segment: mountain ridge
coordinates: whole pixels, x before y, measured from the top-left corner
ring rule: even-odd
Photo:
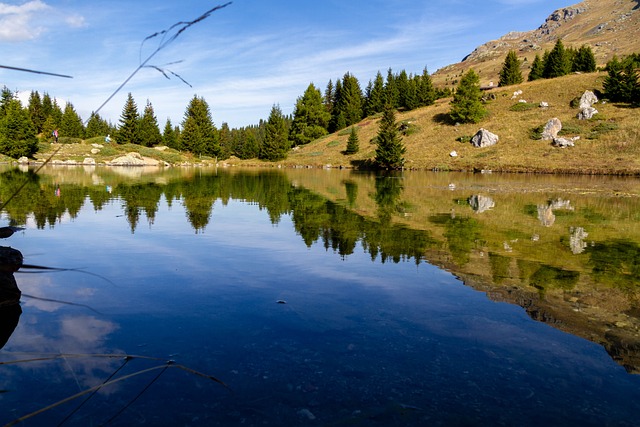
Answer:
[[[619,56],[640,52],[640,0],[584,0],[582,2],[553,11],[537,29],[528,31],[513,31],[479,46],[457,63],[446,66],[433,73],[434,82],[440,86],[456,86],[459,75],[471,67],[480,75],[483,84],[488,84],[492,81],[496,82],[506,54],[511,50],[515,50],[523,63],[523,73],[525,77],[536,54],[543,55],[545,50],[551,50],[558,39],[562,39],[565,46],[577,48],[583,45],[591,46],[599,66],[604,66],[614,55]]]

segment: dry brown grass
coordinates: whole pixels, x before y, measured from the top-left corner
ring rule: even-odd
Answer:
[[[496,99],[488,103],[489,117],[478,124],[451,125],[444,119],[450,108],[450,99],[442,99],[432,106],[398,114],[396,120],[411,122],[416,131],[402,139],[407,149],[405,156],[407,168],[449,170],[485,170],[519,172],[610,174],[640,174],[640,121],[637,110],[614,104],[596,104],[600,113],[597,118],[589,121],[580,121],[575,118],[579,110],[570,106],[571,100],[582,95],[585,90],[601,89],[605,73],[593,73],[525,83],[519,85],[493,89]],[[285,161],[278,163],[284,166],[339,167],[355,167],[375,157],[375,146],[371,141],[378,132],[378,118],[367,118],[357,125],[360,144],[360,153],[348,156],[344,154],[349,132],[333,134],[293,150]],[[533,140],[530,135],[533,129],[544,124],[553,117],[559,118],[570,132],[568,136],[581,136],[575,147],[562,149],[553,147],[549,141]],[[500,136],[500,142],[494,147],[479,149],[458,141],[460,137],[473,135],[482,127]],[[536,105],[543,101],[549,104],[548,108],[535,107],[524,111],[509,110],[520,98]],[[522,96],[512,100],[513,92],[523,90]],[[616,128],[605,132],[594,132],[599,127],[607,129]],[[240,164],[256,164],[256,161],[247,162],[231,161]],[[451,157],[450,153],[455,150],[459,157]]]

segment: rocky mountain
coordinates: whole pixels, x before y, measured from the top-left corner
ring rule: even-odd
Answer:
[[[536,54],[542,55],[545,50],[551,50],[558,39],[562,39],[566,47],[579,47],[586,44],[592,48],[599,64],[603,65],[615,55],[619,56],[640,52],[640,0],[585,0],[583,2],[554,11],[541,26],[534,30],[523,32],[512,32],[478,47],[459,63],[450,65],[439,70],[434,75],[434,81],[440,85],[456,85],[460,74],[471,67],[480,74],[483,86],[493,81],[497,83],[499,71],[509,50],[515,50],[523,62],[523,73],[526,77],[532,61]]]

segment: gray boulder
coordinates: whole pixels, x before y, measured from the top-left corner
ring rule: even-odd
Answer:
[[[558,133],[562,130],[562,125],[561,121],[557,118],[552,118],[546,124],[542,133],[542,140],[552,140],[557,137]]]
[[[474,147],[482,148],[491,146],[497,144],[499,137],[496,135],[482,128],[472,137],[471,142]]]
[[[598,110],[593,107],[588,107],[581,109],[577,116],[578,120],[588,120],[592,118],[596,114],[598,114]]]
[[[596,103],[598,102],[598,99],[596,95],[591,91],[586,90],[588,91],[585,91],[580,100],[579,109],[583,109],[591,107]]]
[[[577,116],[578,119],[583,120],[587,120],[592,118],[592,117],[599,112],[592,106],[599,101],[597,97],[592,91],[585,91],[580,100],[579,107],[580,111]]]

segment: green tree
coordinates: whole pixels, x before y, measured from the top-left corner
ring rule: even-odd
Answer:
[[[220,129],[218,133],[219,135],[219,141],[220,151],[218,157],[221,159],[227,159],[231,156],[232,150],[232,136],[231,131],[227,122],[223,122]]]
[[[347,72],[343,77],[342,81],[338,80],[336,84],[336,96],[332,119],[333,126],[332,127],[333,131],[337,131],[360,121],[363,115],[363,95],[357,78]]]
[[[569,74],[571,70],[570,56],[564,46],[561,39],[558,39],[554,47],[549,54],[545,61],[543,77],[546,78],[554,78],[563,76]]]
[[[182,124],[181,141],[181,148],[188,151],[196,155],[201,155],[220,156],[220,150],[218,133],[213,123],[208,105],[204,98],[194,96],[186,110],[184,119]]]
[[[387,104],[384,109],[382,117],[380,121],[378,134],[376,140],[377,146],[376,150],[375,163],[379,168],[390,169],[398,169],[403,167],[404,163],[404,154],[406,149],[402,141],[402,137],[399,133],[395,119],[395,113],[394,109],[391,105]]]
[[[4,86],[0,94],[0,118],[5,116],[9,107],[12,101],[16,99],[16,98],[13,92],[5,86]]]
[[[4,115],[0,119],[0,153],[1,153],[13,158],[18,158],[24,156],[30,157],[37,152],[37,146],[38,142],[34,126],[29,115],[28,110],[22,108],[20,101],[16,99],[12,99],[3,104]]]
[[[347,146],[345,152],[345,154],[349,155],[357,153],[359,150],[359,138],[356,130],[356,126],[352,126],[351,129],[350,135],[347,142]]]
[[[590,46],[584,45],[579,48],[574,57],[572,63],[572,72],[595,72],[597,67],[596,64],[595,56]]]
[[[156,116],[151,102],[148,99],[142,116],[139,120],[138,126],[139,138],[140,144],[147,147],[150,147],[158,145],[162,143],[162,136],[160,132]]]
[[[29,98],[28,105],[28,109],[30,117],[34,125],[37,134],[42,132],[42,128],[46,117],[44,114],[42,102],[41,98],[38,91],[31,91]]]
[[[248,159],[257,158],[260,153],[260,145],[258,141],[257,128],[246,128],[241,131],[239,135],[239,139],[238,143],[234,146],[234,152],[237,157],[241,159]]]
[[[608,74],[603,83],[604,93],[605,98],[613,102],[617,102],[630,103],[636,105],[640,104],[640,84],[635,62],[628,59],[621,61],[615,57],[607,63],[607,70]]]
[[[101,136],[106,136],[110,134],[111,130],[108,122],[102,118],[101,118],[99,114],[92,112],[86,126],[85,135],[87,138],[91,138]]]
[[[506,86],[523,83],[523,78],[522,73],[520,68],[521,64],[519,58],[518,60],[517,54],[514,50],[510,50],[507,55],[503,64],[499,77],[499,86]]]
[[[384,100],[385,96],[384,89],[384,79],[380,71],[378,71],[373,82],[370,82],[365,93],[364,110],[364,116],[367,117],[382,112],[384,107]]]
[[[304,145],[327,134],[327,129],[331,116],[324,106],[321,92],[311,82],[304,94],[297,99],[290,131],[289,138],[293,146]]]
[[[171,148],[178,149],[178,140],[176,135],[175,130],[170,119],[171,118],[167,118],[163,132],[162,139],[164,145]]]
[[[139,144],[140,140],[139,129],[139,115],[137,106],[131,93],[128,93],[127,99],[123,108],[119,123],[120,123],[116,138],[117,143],[122,144],[128,143]]]
[[[544,65],[543,61],[537,53],[532,63],[530,71],[528,77],[528,81],[532,81],[544,78]]]
[[[449,114],[452,121],[462,123],[478,123],[488,114],[481,100],[482,96],[479,84],[479,76],[473,69],[469,69],[469,71],[463,75],[457,88],[451,103],[451,109]]]
[[[260,159],[270,161],[278,161],[286,158],[289,149],[288,132],[285,119],[279,106],[278,105],[274,105],[271,110],[268,120],[265,127],[265,131],[264,140],[260,152]]]
[[[417,92],[417,100],[419,106],[428,106],[434,104],[437,97],[436,91],[431,77],[428,72],[427,68],[425,67],[422,74],[418,79]]]
[[[75,138],[84,138],[84,127],[83,122],[71,102],[67,102],[63,113],[61,119],[59,126],[59,131],[61,136]]]
[[[387,103],[396,109],[399,105],[399,91],[398,87],[396,83],[396,77],[393,73],[392,68],[388,68],[387,75],[385,85],[385,107]]]

